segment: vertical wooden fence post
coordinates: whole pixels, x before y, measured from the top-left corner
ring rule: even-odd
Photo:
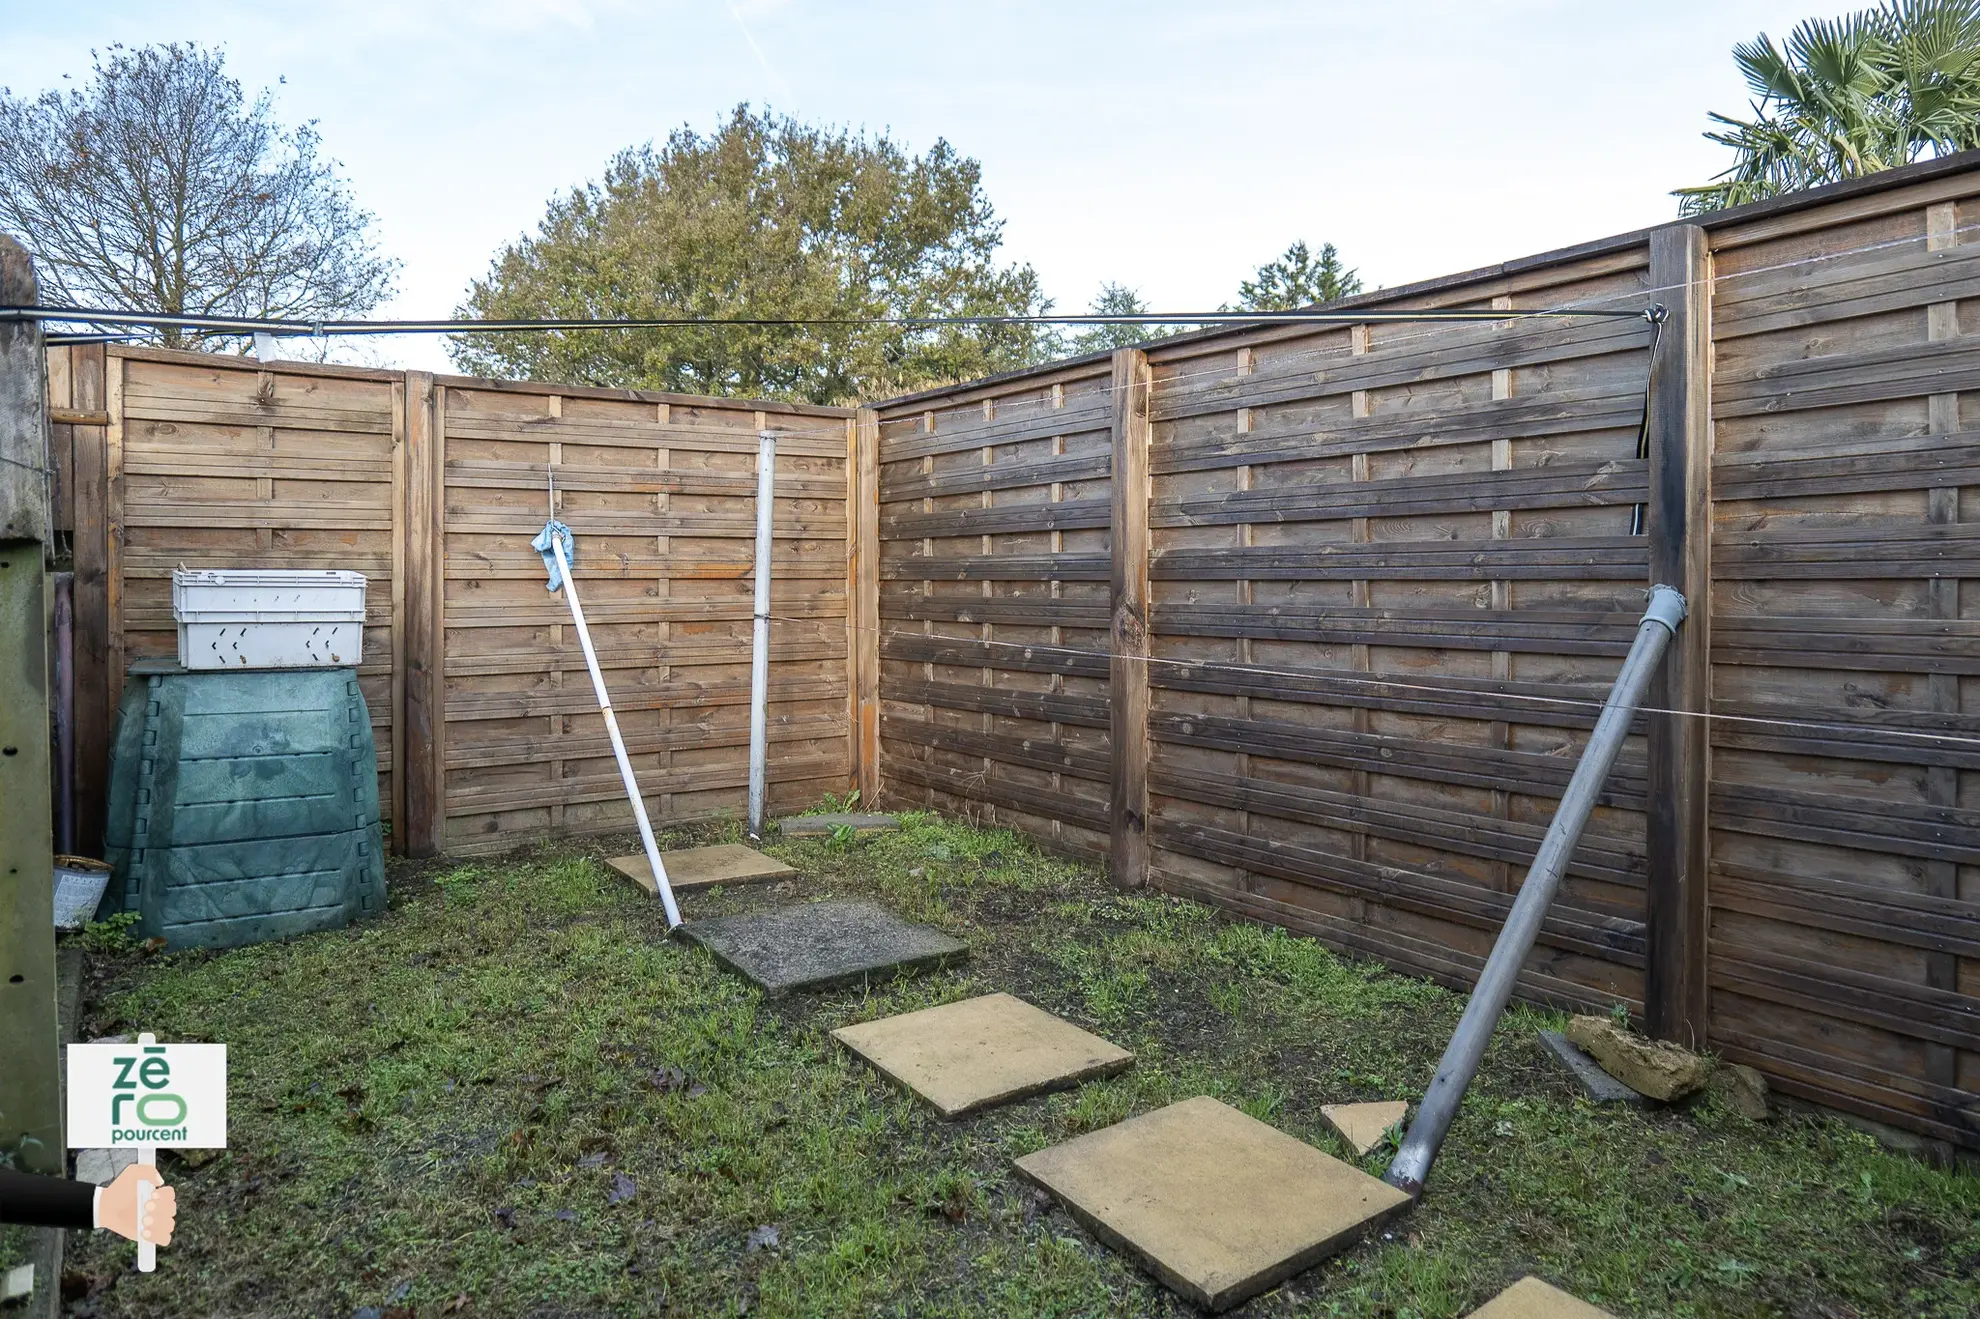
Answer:
[[[1147,883],[1149,851],[1147,837],[1149,739],[1148,734],[1149,688],[1148,684],[1150,431],[1151,371],[1146,354],[1137,348],[1122,348],[1113,354],[1110,706],[1111,760],[1111,818],[1110,869],[1115,884],[1134,889]]]
[[[405,388],[405,505],[398,518],[404,542],[406,637],[405,650],[404,819],[394,830],[404,854],[417,857],[434,856],[444,848],[444,510],[445,506],[443,442],[438,431],[433,374],[414,370],[407,373]]]
[[[51,755],[47,681],[50,611],[46,572],[50,526],[45,346],[38,322],[0,322],[0,671],[6,674],[5,698],[0,700],[0,889],[0,1150],[18,1170],[59,1175],[66,1165],[59,1086],[56,964],[53,914]],[[28,252],[0,234],[0,304],[30,306],[39,300]]]
[[[878,529],[879,499],[878,479],[879,416],[873,408],[858,408],[850,424],[848,532],[851,541],[849,615],[853,696],[851,714],[856,788],[864,809],[871,809],[881,796],[878,725],[879,711],[879,552]]]
[[[1689,617],[1673,640],[1645,704],[1674,713],[1649,713],[1645,1019],[1650,1034],[1699,1049],[1707,1042],[1707,906],[1709,733],[1710,679],[1711,258],[1706,233],[1696,224],[1662,227],[1651,234],[1649,278],[1656,298],[1669,310],[1660,345],[1650,405],[1648,534],[1651,583],[1679,588],[1689,604]]]
[[[101,857],[106,808],[111,727],[118,696],[111,688],[110,663],[107,426],[75,424],[72,429],[74,615],[75,757],[76,846],[83,855]],[[71,350],[73,404],[80,413],[107,412],[107,362],[105,345],[80,345]]]

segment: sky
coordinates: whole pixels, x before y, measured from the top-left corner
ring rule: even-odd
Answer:
[[[743,101],[810,121],[889,133],[916,152],[942,138],[982,163],[984,189],[1005,224],[1004,259],[1032,264],[1060,309],[1084,310],[1107,280],[1131,286],[1158,310],[1202,310],[1234,298],[1238,283],[1296,239],[1334,242],[1371,288],[1437,276],[1661,222],[1676,215],[1671,188],[1704,181],[1728,163],[1728,151],[1701,138],[1709,111],[1743,112],[1748,96],[1729,55],[1734,43],[1846,8],[1745,0],[1308,0],[833,3],[798,0],[395,0],[391,3],[182,0],[166,2],[0,0],[0,84],[23,96],[86,78],[92,48],[183,40],[221,46],[249,93],[267,85],[284,121],[314,120],[360,204],[375,215],[380,248],[403,262],[398,295],[379,315],[449,316],[501,246],[533,229],[551,196],[598,176],[611,154],[687,126],[708,131]],[[378,364],[449,369],[440,341],[403,338],[371,349]]]

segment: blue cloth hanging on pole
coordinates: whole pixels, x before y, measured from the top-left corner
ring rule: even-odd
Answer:
[[[563,586],[563,576],[553,549],[553,538],[561,539],[566,560],[574,571],[576,560],[574,535],[566,524],[553,519],[546,523],[543,529],[531,543],[531,548],[541,555],[548,574],[547,591],[557,592]]]

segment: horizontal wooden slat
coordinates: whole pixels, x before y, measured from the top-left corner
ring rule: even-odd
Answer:
[[[1473,401],[1456,408],[1415,408],[1398,414],[1332,418],[1323,423],[1260,425],[1249,431],[1222,429],[1186,440],[1158,438],[1151,450],[1151,470],[1155,475],[1433,447],[1637,427],[1643,414],[1641,388],[1605,388],[1551,392],[1533,397]]]
[[[1723,419],[1772,414],[1980,388],[1980,342],[1970,337],[1895,346],[1860,352],[1785,359],[1739,370],[1714,373],[1712,389],[1713,416]]]
[[[1910,947],[1968,957],[1980,957],[1980,904],[1907,892],[1890,888],[1772,872],[1715,861],[1710,888],[1713,907]]]
[[[1448,540],[1359,543],[1350,541],[1305,547],[1252,546],[1212,549],[1168,549],[1155,552],[1149,574],[1156,580],[1645,580],[1649,561],[1643,538],[1610,538],[1534,538],[1461,541]]]
[[[1756,531],[1719,531],[1712,538],[1713,576],[1723,579],[1843,579],[1980,577],[1980,524],[1925,525],[1909,526],[1802,528]]]
[[[1071,455],[1020,462],[996,463],[937,473],[925,473],[897,467],[882,473],[879,498],[884,503],[918,498],[1033,487],[1057,483],[1106,479],[1111,471],[1111,454],[1105,452],[1089,455]]]
[[[1036,555],[924,556],[918,554],[883,557],[880,563],[881,580],[1062,580],[1108,580],[1111,560],[1106,554],[1063,553]]]
[[[882,658],[897,661],[1100,678],[1107,677],[1110,662],[1104,652],[1042,643],[1036,645],[932,636],[918,633],[894,630],[884,633],[880,643]]]
[[[1111,524],[1111,499],[1089,499],[948,510],[929,513],[898,513],[881,517],[880,534],[884,539],[941,538],[1003,533],[1104,528]]]
[[[1162,796],[1289,820],[1335,831],[1385,839],[1413,846],[1506,862],[1522,867],[1531,861],[1546,828],[1490,816],[1357,796],[1349,793],[1210,772],[1197,767],[1178,772],[1158,765],[1152,772],[1151,789]],[[1587,833],[1569,862],[1568,873],[1607,883],[1642,887],[1645,868],[1643,844]]]
[[[449,784],[447,795],[447,816],[452,819],[479,814],[538,807],[625,800],[625,787],[616,772],[609,775],[592,775],[549,782],[494,786],[465,786]],[[640,771],[637,776],[642,793],[653,795],[669,793],[698,792],[745,785],[749,779],[746,757],[716,765]],[[846,758],[842,752],[830,755],[781,757],[776,774],[785,781],[844,776]]]
[[[1852,970],[1832,963],[1815,964],[1804,960],[1779,956],[1714,939],[1711,946],[1710,977],[1712,987],[1825,1015],[1902,1036],[1963,1049],[1980,1049],[1980,998]]]
[[[599,709],[595,694],[587,683],[563,688],[540,688],[528,691],[456,691],[448,693],[446,716],[447,722],[594,713]],[[750,682],[746,674],[737,679],[724,681],[671,681],[641,685],[619,684],[611,693],[613,708],[618,712],[746,703],[750,700]],[[789,702],[844,700],[846,689],[844,677],[791,679],[773,673],[769,686],[769,702],[772,707]]]
[[[881,695],[883,700],[992,714],[1051,723],[1065,723],[1101,728],[1109,726],[1108,707],[1105,698],[922,681],[882,672]]]
[[[952,415],[933,432],[918,432],[904,436],[883,434],[878,458],[883,465],[985,447],[1012,445],[1108,429],[1112,416],[1111,400],[1103,397],[1098,405],[1082,403],[1054,410],[1035,401],[1019,401],[1007,406],[1007,414],[985,423],[962,425]]]
[[[972,623],[1002,623],[1041,627],[1057,626],[1103,630],[1109,624],[1106,601],[1028,597],[962,597],[884,594],[880,601],[880,615],[883,620],[921,620]]]
[[[1110,760],[1106,751],[1074,746],[1039,738],[1022,738],[985,733],[953,725],[888,716],[881,719],[881,739],[886,741],[985,758],[1044,771],[1060,773],[1105,784],[1109,780]]]
[[[1165,528],[1251,523],[1306,522],[1357,517],[1390,517],[1499,510],[1607,506],[1640,503],[1647,498],[1646,463],[1620,459],[1601,463],[1566,463],[1509,471],[1414,477],[1381,481],[1345,482],[1233,492],[1152,503],[1149,514],[1151,527]]]
[[[1577,615],[1560,611],[1400,609],[1309,606],[1298,608],[1275,605],[1195,605],[1160,603],[1154,607],[1150,630],[1157,635],[1268,638],[1278,640],[1586,655],[1624,655],[1634,639],[1637,617],[1592,613]]]
[[[1108,804],[1074,794],[1037,789],[983,772],[972,773],[952,768],[930,765],[912,759],[896,758],[889,761],[888,775],[916,785],[995,806],[1001,806],[1050,819],[1062,820],[1101,831],[1108,827]]]
[[[1196,747],[1541,797],[1559,797],[1572,773],[1576,758],[1287,723],[1282,721],[1157,713],[1150,720],[1150,738],[1157,743]],[[1640,758],[1626,753],[1605,782],[1600,798],[1602,804],[1641,809],[1644,791],[1644,769]]]

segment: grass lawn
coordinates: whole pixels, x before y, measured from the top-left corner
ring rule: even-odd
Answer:
[[[1428,984],[1338,958],[1313,941],[1225,920],[1197,904],[1115,893],[1092,869],[1046,856],[1011,836],[916,814],[897,835],[770,847],[805,872],[794,891],[740,890],[686,899],[688,917],[827,895],[871,895],[969,941],[970,963],[889,987],[768,1001],[699,952],[666,940],[658,906],[600,863],[606,843],[561,844],[503,859],[407,866],[396,874],[389,914],[357,929],[233,952],[96,959],[84,1035],[139,1029],[231,1046],[231,1149],[197,1168],[165,1164],[180,1188],[181,1234],[149,1278],[131,1271],[132,1247],[104,1236],[72,1237],[65,1286],[74,1313],[110,1315],[588,1315],[1184,1315],[1192,1312],[1011,1175],[1012,1158],[1180,1098],[1209,1093],[1339,1156],[1318,1115],[1322,1103],[1420,1093],[1457,1018],[1462,999]],[[1240,1315],[1456,1316],[1529,1271],[1624,1316],[1970,1316],[1980,1312],[1980,1179],[1889,1153],[1841,1122],[1800,1113],[1752,1124],[1711,1095],[1684,1109],[1647,1112],[1587,1105],[1533,1039],[1548,1015],[1519,1009],[1502,1026],[1419,1208],[1384,1235],[1250,1303]],[[830,1028],[996,989],[1011,991],[1138,1052],[1137,1065],[1119,1077],[948,1124],[904,1097],[829,1040]]]

